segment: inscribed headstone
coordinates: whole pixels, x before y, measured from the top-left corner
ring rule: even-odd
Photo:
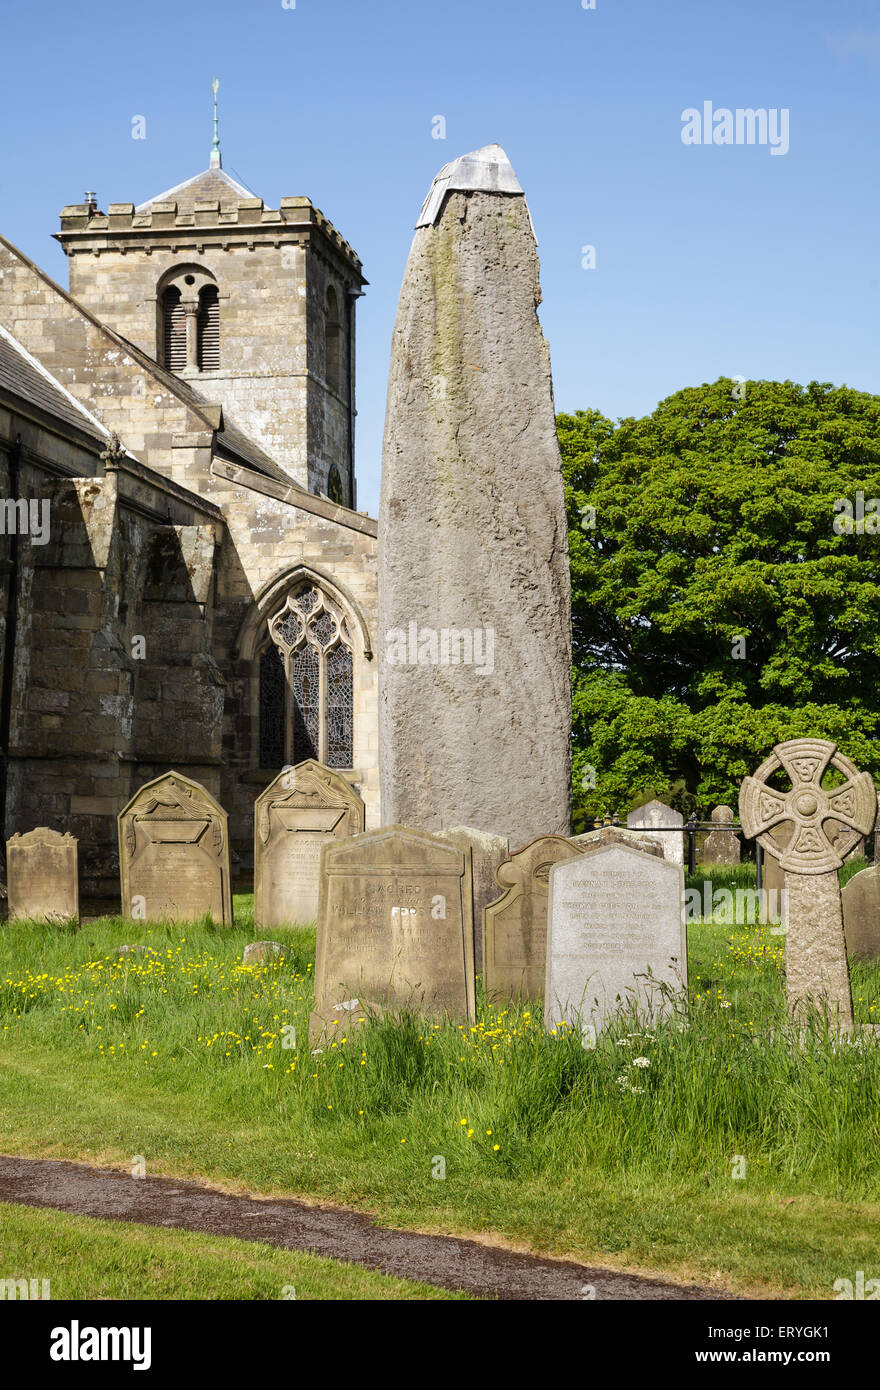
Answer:
[[[329,841],[322,851],[315,976],[315,1014],[319,1017],[339,1002],[357,999],[365,1008],[376,1004],[417,1010],[430,1016],[472,1020],[475,1013],[471,869],[469,854],[429,834],[402,826],[390,826],[340,841]]]
[[[574,1027],[578,1019],[585,1036],[600,1030],[617,1012],[634,1010],[646,1025],[670,1010],[672,996],[687,989],[687,954],[683,868],[662,857],[647,854],[624,843],[613,843],[585,853],[576,860],[557,864],[550,870],[545,1007],[545,1023],[550,1027],[564,1020]]]
[[[576,845],[562,837],[544,836],[534,840],[502,863],[496,872],[496,881],[505,894],[485,907],[483,938],[484,951],[483,972],[484,987],[489,999],[516,998],[539,1000],[543,998],[546,954],[547,915],[550,868],[556,863],[578,857],[582,851]]]
[[[6,845],[7,861],[8,911],[10,920],[23,919],[58,921],[79,920],[78,869],[78,843],[75,837],[42,826],[26,833],[13,835]]]
[[[260,926],[309,923],[317,917],[321,851],[326,841],[356,835],[364,830],[365,808],[363,801],[341,774],[312,759],[280,772],[256,800],[254,810],[254,922]]]
[[[123,916],[143,920],[193,921],[209,913],[214,920],[227,926],[233,923],[227,814],[203,785],[173,770],[142,786],[118,816]]]

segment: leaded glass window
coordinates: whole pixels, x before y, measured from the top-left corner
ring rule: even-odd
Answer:
[[[348,647],[340,644],[332,649],[327,658],[327,717],[328,765],[332,767],[351,767],[353,762],[353,686],[352,653]]]
[[[304,645],[290,655],[289,659],[292,679],[294,718],[292,762],[297,763],[306,758],[320,758],[320,656],[310,645]]]
[[[268,623],[268,641],[260,658],[260,766],[272,768],[314,757],[332,768],[353,767],[353,651],[348,625],[342,612],[324,592],[308,582],[292,592]]]
[[[283,657],[276,646],[270,642],[260,655],[259,730],[260,767],[280,767],[284,762],[285,730],[285,675]]]

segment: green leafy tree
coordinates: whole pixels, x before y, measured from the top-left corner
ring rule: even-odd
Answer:
[[[583,815],[626,810],[654,795],[703,816],[719,801],[735,806],[739,782],[784,738],[809,735],[831,738],[861,767],[880,774],[880,519],[870,503],[880,497],[880,397],[841,387],[724,380],[683,390],[662,402],[650,417],[612,422],[593,410],[558,417],[568,507],[573,597],[575,806]],[[857,493],[863,493],[865,517],[859,524]]]

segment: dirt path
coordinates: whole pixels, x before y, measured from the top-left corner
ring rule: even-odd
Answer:
[[[60,1161],[0,1156],[0,1200],[94,1217],[243,1238],[356,1263],[392,1276],[467,1292],[478,1297],[511,1300],[579,1300],[586,1296],[584,1286],[592,1286],[597,1299],[636,1300],[722,1299],[729,1296],[712,1289],[677,1285],[629,1274],[513,1252],[464,1239],[377,1227],[370,1216],[337,1208],[309,1206],[293,1200],[267,1200],[210,1190],[195,1182],[155,1177],[135,1179],[123,1172]]]

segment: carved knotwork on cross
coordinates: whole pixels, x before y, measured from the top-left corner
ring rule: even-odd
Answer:
[[[746,837],[757,838],[763,849],[778,858],[782,869],[791,873],[816,875],[840,868],[847,853],[872,829],[877,811],[877,797],[872,777],[866,772],[860,774],[852,760],[838,752],[834,742],[804,737],[779,744],[752,777],[744,778],[740,791],[740,818]],[[793,785],[787,794],[768,785],[768,778],[783,767]],[[849,827],[851,834],[832,843],[824,826],[830,820]],[[830,766],[847,778],[842,785],[827,790],[820,784]],[[788,844],[783,848],[770,832],[791,822],[793,827]]]

